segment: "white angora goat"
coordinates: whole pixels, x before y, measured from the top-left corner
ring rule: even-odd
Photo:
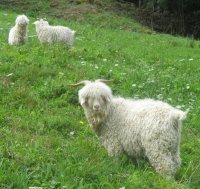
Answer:
[[[36,26],[36,30],[38,38],[39,39],[41,43],[50,43],[61,42],[66,43],[69,47],[73,47],[74,37],[75,31],[70,29],[70,28],[62,26],[50,26],[47,21],[46,21],[42,19],[39,20],[34,22],[35,26]]]
[[[25,43],[25,42],[27,39],[27,35],[29,19],[28,20],[27,16],[23,15],[19,15],[18,17],[17,15],[16,22],[15,20],[16,24],[13,28],[12,27],[9,33],[8,42],[11,45],[19,45]]]
[[[186,112],[177,109],[164,102],[150,99],[136,100],[126,99],[119,97],[113,97],[111,89],[104,83],[109,82],[106,80],[97,80],[93,82],[89,81],[83,81],[72,86],[86,85],[81,89],[79,91],[79,101],[84,110],[90,126],[97,135],[110,156],[118,156],[123,153],[127,154],[129,156],[139,160],[140,159],[147,158],[157,172],[166,178],[171,178],[175,175],[176,171],[180,166],[180,149],[181,127],[181,123],[186,117]]]

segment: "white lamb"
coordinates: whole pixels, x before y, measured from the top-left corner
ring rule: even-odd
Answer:
[[[97,135],[110,156],[118,156],[124,153],[137,160],[147,158],[157,172],[166,178],[172,178],[180,166],[180,149],[181,127],[181,123],[186,117],[186,112],[177,109],[164,102],[148,99],[138,100],[126,99],[119,97],[113,97],[111,89],[104,83],[109,82],[106,80],[97,80],[93,82],[89,81],[83,81],[72,86],[86,85],[79,91],[79,101],[84,110],[90,126]]]
[[[63,42],[67,44],[68,44],[69,47],[73,47],[74,37],[75,31],[70,29],[70,28],[62,26],[50,26],[46,20],[41,19],[39,20],[34,22],[35,26],[36,26],[36,30],[38,38],[39,39],[41,43],[48,43]]]
[[[13,28],[12,27],[9,33],[8,42],[11,45],[19,45],[25,43],[25,42],[27,39],[28,26],[29,20],[27,17],[28,16],[23,15],[19,15],[18,17],[17,15],[16,22],[15,20],[16,24]]]

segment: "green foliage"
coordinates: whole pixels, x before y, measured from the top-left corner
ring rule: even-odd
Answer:
[[[41,45],[36,37],[29,38],[28,43],[17,47],[7,45],[8,30],[14,23],[16,14],[5,10],[0,10],[0,59],[0,139],[0,188],[5,189],[13,188],[18,189],[27,188],[31,186],[39,186],[45,188],[106,188],[116,189],[122,187],[128,188],[181,189],[197,189],[200,184],[199,178],[200,174],[199,153],[200,137],[200,121],[199,117],[200,111],[200,93],[199,80],[200,68],[199,63],[200,45],[199,41],[158,34],[148,34],[147,29],[124,17],[114,16],[110,13],[87,14],[82,20],[67,21],[48,18],[51,24],[67,25],[76,31],[75,46],[72,50],[61,44],[49,45]],[[179,106],[184,110],[191,108],[187,119],[184,123],[181,148],[182,166],[176,176],[176,180],[166,181],[157,174],[146,161],[136,165],[125,156],[116,161],[109,157],[88,125],[82,109],[78,103],[77,95],[78,89],[69,87],[69,84],[85,79],[96,79],[98,78],[115,79],[111,85],[114,95],[121,95],[125,97],[140,98],[152,98],[164,100],[175,106]],[[35,27],[30,23],[29,30],[29,35],[35,35]],[[32,24],[36,17],[29,17]],[[122,29],[123,25],[132,29]],[[108,15],[108,24],[105,20]]]

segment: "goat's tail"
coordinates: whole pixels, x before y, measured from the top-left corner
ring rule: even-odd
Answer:
[[[187,114],[189,111],[189,109],[188,109],[184,112],[180,110],[176,110],[173,115],[174,118],[180,121],[182,121],[186,119],[187,115]]]

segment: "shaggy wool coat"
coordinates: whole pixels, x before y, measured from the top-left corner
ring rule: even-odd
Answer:
[[[27,41],[27,37],[28,27],[29,19],[24,15],[19,15],[16,19],[16,25],[12,28],[11,29],[9,33],[8,42],[11,45],[19,45],[25,43]]]
[[[35,22],[37,35],[41,43],[50,43],[61,42],[66,43],[69,47],[73,47],[74,39],[74,37],[75,31],[74,31],[67,27],[61,26],[50,26],[47,21],[37,21]],[[46,22],[45,24],[43,23]]]
[[[186,113],[173,107],[166,103],[150,99],[136,100],[112,97],[112,92],[105,84],[98,82],[95,82],[88,84],[79,91],[79,100],[85,111],[85,113],[91,127],[99,138],[101,142],[108,152],[109,156],[118,156],[124,153],[136,159],[147,158],[156,171],[167,178],[173,177],[180,165],[180,149],[181,127],[181,121],[185,118]],[[94,104],[99,105],[99,111],[94,110]]]

